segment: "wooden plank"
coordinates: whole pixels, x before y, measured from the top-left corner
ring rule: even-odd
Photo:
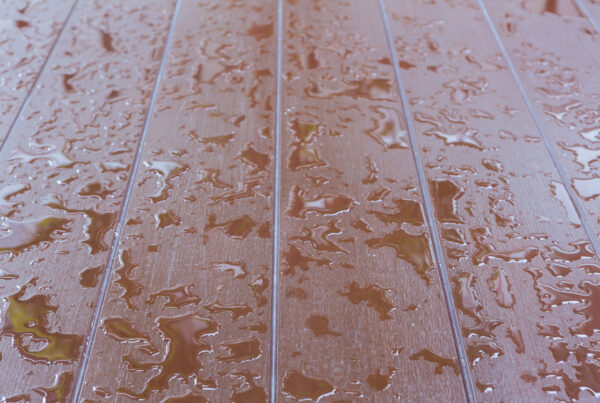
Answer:
[[[72,16],[27,105],[7,142],[0,159],[1,228],[0,247],[0,294],[2,298],[0,350],[2,354],[0,365],[0,396],[7,401],[29,400],[67,401],[98,293],[98,282],[106,265],[114,229],[157,72],[174,4],[172,0],[140,2],[133,0],[114,2],[81,0]]]
[[[528,9],[521,8],[516,2],[488,5],[490,14],[509,52],[537,115],[557,155],[559,163],[564,167],[568,182],[584,211],[585,219],[597,237],[600,231],[598,196],[600,198],[600,149],[597,144],[600,140],[600,77],[598,73],[600,64],[600,34],[584,16],[578,12],[566,13],[543,11],[542,3],[533,2]]]
[[[2,62],[0,66],[0,141],[5,138],[27,94],[30,90],[60,31],[75,0],[39,1],[24,2],[19,0],[5,0],[0,5],[2,12],[2,16],[0,20],[0,58]]]
[[[388,47],[377,2],[363,0],[351,1],[284,2],[283,67],[281,217],[278,377],[279,401],[319,400],[328,401],[461,401],[464,397],[446,309],[423,215],[421,198],[391,64]]]
[[[387,6],[391,17],[393,34],[418,138],[442,235],[467,352],[473,373],[478,401],[544,401],[552,399],[588,399],[600,391],[597,385],[597,352],[591,339],[595,326],[598,261],[594,256],[588,239],[562,187],[561,181],[514,80],[476,1],[399,3],[389,0]],[[527,40],[549,37],[531,28],[534,24],[530,18],[516,20],[513,15],[511,24],[527,33]],[[494,7],[499,7],[508,2],[494,2]],[[565,43],[563,39],[547,43]]]
[[[119,250],[85,380],[82,398],[155,401],[186,396],[188,401],[241,402],[267,401],[269,386],[271,303],[273,187],[276,51],[276,1],[258,2],[208,0],[201,2],[182,2],[176,24],[164,79],[160,89],[126,217]]]

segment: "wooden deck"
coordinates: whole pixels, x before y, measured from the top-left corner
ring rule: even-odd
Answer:
[[[600,393],[600,0],[118,0],[0,0],[0,398],[4,402],[266,402],[595,401]]]

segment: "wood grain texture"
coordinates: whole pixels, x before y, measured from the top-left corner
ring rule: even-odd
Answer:
[[[0,3],[1,16],[0,21],[0,86],[0,141],[5,138],[27,94],[30,90],[60,31],[75,0],[58,0],[50,2],[41,0],[24,2],[20,0],[5,0]]]
[[[419,142],[442,235],[467,352],[474,377],[478,401],[534,401],[590,399],[600,391],[597,382],[598,367],[594,336],[596,326],[598,261],[565,193],[553,164],[517,87],[476,1],[443,2],[415,1],[409,6],[389,0],[387,4],[392,20],[392,29]]]
[[[600,194],[600,103],[600,35],[583,15],[523,9],[517,2],[508,1],[501,4],[491,3],[487,6],[491,15],[521,77],[528,96],[532,100],[536,113],[556,152],[559,162],[565,169],[569,182],[585,212],[585,217],[596,235],[600,234],[600,208],[598,201]]]
[[[269,382],[271,305],[273,186],[276,52],[275,19],[277,2],[217,1],[182,1],[173,36],[172,45],[127,212],[119,250],[85,380],[82,398],[92,399],[160,401],[165,398],[188,397],[186,401],[243,402],[263,402],[268,398]]]
[[[447,314],[423,216],[421,198],[385,34],[377,1],[284,2],[282,124],[281,237],[278,372],[279,401],[404,401],[463,400],[463,392]]]
[[[0,160],[0,208],[2,216],[2,233],[0,239],[0,293],[2,300],[0,382],[0,395],[5,399],[41,399],[66,401],[90,324],[92,312],[98,291],[97,282],[102,276],[133,158],[141,132],[164,44],[174,1],[122,1],[116,4],[92,0],[81,0],[42,75],[40,80],[4,148]]]

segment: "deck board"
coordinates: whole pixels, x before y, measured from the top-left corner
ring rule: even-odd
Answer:
[[[109,398],[128,401],[132,399],[158,401],[167,397],[189,396],[190,401],[263,401],[268,394],[269,383],[271,311],[273,161],[275,118],[275,1],[256,4],[212,0],[201,3],[183,1],[177,18],[167,65],[144,146],[140,165],[126,215],[118,253],[84,384],[82,398],[97,399],[99,393]],[[119,373],[118,381],[107,369],[112,368]]]
[[[463,394],[448,318],[426,226],[413,158],[409,149],[404,116],[397,91],[379,8],[372,1],[328,1],[308,6],[301,2],[286,2],[284,6],[282,132],[280,307],[278,373],[280,402],[328,396],[325,400],[408,401],[445,399],[460,400]]]
[[[0,187],[2,195],[3,234],[0,243],[2,270],[1,292],[4,299],[0,345],[1,354],[0,373],[12,375],[0,377],[0,390],[3,397],[23,395],[39,400],[54,385],[68,396],[89,327],[103,270],[106,265],[113,232],[152,91],[173,6],[173,1],[153,1],[139,6],[137,1],[124,1],[117,5],[99,1],[81,0],[74,12],[31,97],[5,145],[0,160]]]
[[[587,391],[579,391],[578,387],[596,389],[595,384],[580,371],[594,370],[594,364],[561,359],[563,352],[568,358],[572,351],[590,351],[577,335],[589,332],[585,315],[592,314],[585,308],[595,288],[585,281],[595,281],[598,263],[565,191],[549,154],[476,1],[449,4],[416,2],[409,8],[388,0],[396,45],[427,175],[430,182],[451,279],[478,400],[487,401],[516,400],[543,401],[555,394],[564,399],[593,396]],[[526,26],[534,26],[528,18]]]

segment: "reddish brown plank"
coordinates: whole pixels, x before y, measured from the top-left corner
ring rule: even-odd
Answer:
[[[106,263],[114,229],[157,72],[174,3],[170,1],[149,1],[142,4],[134,0],[115,3],[96,0],[81,0],[72,16],[27,105],[7,142],[0,159],[0,181],[2,233],[0,239],[0,292],[3,300],[1,326],[0,394],[4,400],[19,395],[23,400],[45,398],[50,401],[66,401],[72,387],[74,374],[90,324],[99,282]]]
[[[276,51],[275,23],[276,1],[260,2],[210,0],[202,2],[182,2],[173,35],[173,43],[135,181],[115,264],[85,380],[82,398],[151,401],[187,396],[189,401],[240,402],[266,402],[269,388],[270,327],[271,319],[272,211]]]
[[[560,179],[516,84],[476,1],[448,2],[417,1],[408,6],[391,0],[387,2],[402,75],[407,89],[410,107],[442,236],[467,352],[474,377],[478,401],[544,401],[552,399],[588,399],[599,392],[595,378],[598,369],[594,344],[588,338],[594,335],[597,285],[595,283],[600,267],[570,202],[565,198]],[[521,23],[530,27],[530,19]]]
[[[4,139],[15,119],[21,106],[30,90],[60,31],[75,0],[59,0],[50,2],[41,0],[35,1],[5,0],[0,5],[2,12],[0,23],[0,58],[2,62],[0,66],[0,140]]]
[[[437,270],[434,263],[417,180],[381,17],[377,1],[284,2],[282,123],[281,242],[279,302],[278,387],[280,401],[430,401],[438,399],[457,401],[464,399],[458,364]]]
[[[508,1],[501,4],[488,4],[489,12],[522,80],[527,96],[531,99],[535,112],[557,155],[558,163],[564,167],[567,182],[582,207],[584,216],[596,238],[600,231],[598,196],[600,196],[600,151],[598,144],[600,140],[600,77],[598,73],[600,64],[600,34],[580,12],[540,12],[542,1],[532,2],[529,8],[521,8],[517,2]],[[539,7],[531,7],[536,3]]]

